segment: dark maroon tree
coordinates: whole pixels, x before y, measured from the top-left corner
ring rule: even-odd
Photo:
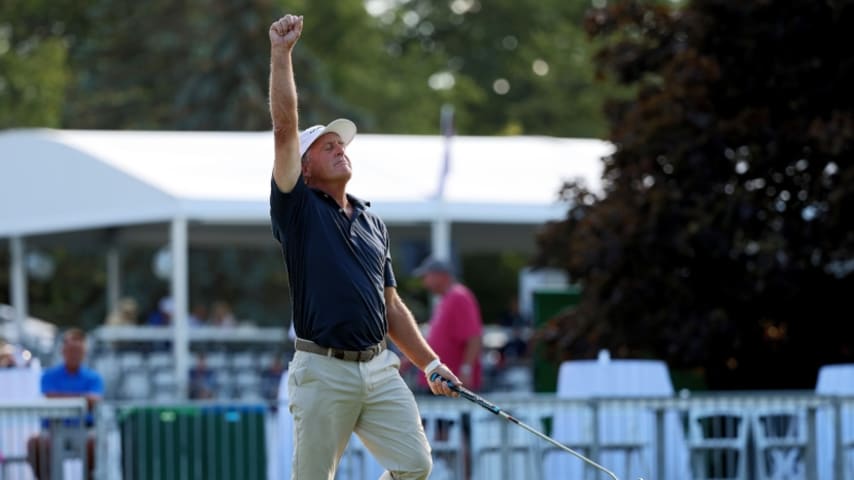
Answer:
[[[599,348],[610,348],[616,356],[651,356],[666,359],[673,368],[699,370],[710,388],[812,388],[821,364],[854,360],[854,109],[854,49],[854,1],[697,0],[679,8],[642,1],[622,1],[588,12],[587,31],[604,42],[597,59],[601,75],[632,88],[632,95],[609,106],[610,135],[616,151],[605,160],[605,192],[596,196],[581,185],[568,184],[562,193],[570,206],[565,220],[547,225],[540,238],[539,264],[562,268],[584,288],[581,306],[554,319],[541,334],[557,358],[589,356]]]

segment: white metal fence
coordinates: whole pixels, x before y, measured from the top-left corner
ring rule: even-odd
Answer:
[[[30,480],[35,478],[34,469],[40,470],[42,479],[65,480],[85,479],[84,473],[89,468],[87,454],[87,408],[85,399],[49,399],[21,402],[6,402],[2,400],[3,385],[0,385],[0,480]]]
[[[854,397],[818,396],[807,392],[699,394],[683,398],[565,400],[549,395],[490,395],[489,399],[524,422],[613,470],[622,479],[854,480]],[[290,430],[279,428],[281,409],[255,404],[184,403],[180,404],[122,404],[106,402],[97,410],[95,477],[102,480],[136,479],[289,479],[282,458],[289,454]],[[608,478],[567,453],[464,399],[418,398],[426,431],[434,449],[434,480],[470,478],[474,480],[558,478],[576,480],[597,480]],[[85,401],[75,399],[0,404],[0,480],[29,480],[34,478],[26,457],[28,441],[42,433],[50,433],[50,446],[40,457],[55,479],[82,479],[87,469]],[[336,478],[340,480],[374,480],[382,470],[358,441],[351,441]]]

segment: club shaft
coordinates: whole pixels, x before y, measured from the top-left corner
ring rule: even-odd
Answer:
[[[434,372],[430,379],[441,378],[451,389],[457,392],[464,398],[479,405],[494,414],[498,415],[506,420],[519,426],[531,433],[548,442],[556,447],[573,455],[592,466],[605,473],[615,480],[619,480],[617,476],[611,471],[603,466],[550,437],[519,420],[489,401],[465,388],[456,385]]]
[[[524,429],[553,445],[575,456],[583,461],[605,473],[615,480],[620,480],[613,472],[594,461],[581,454],[552,438],[548,436],[502,411],[499,415],[511,422],[515,423]]]

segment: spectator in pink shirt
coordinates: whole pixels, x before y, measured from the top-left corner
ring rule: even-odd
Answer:
[[[464,386],[472,390],[478,390],[481,386],[481,366],[480,357],[482,332],[483,328],[479,305],[473,293],[465,286],[457,281],[449,264],[429,256],[413,273],[420,278],[425,286],[431,293],[442,296],[433,313],[429,325],[427,341],[444,364],[457,373]],[[427,384],[424,378],[419,377],[419,385],[426,388]]]

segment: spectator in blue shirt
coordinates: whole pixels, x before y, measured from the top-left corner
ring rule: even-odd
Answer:
[[[41,391],[48,398],[57,398],[82,397],[86,399],[89,412],[86,419],[87,426],[91,427],[93,423],[92,412],[96,403],[101,399],[104,389],[102,377],[96,372],[82,365],[86,355],[86,335],[81,329],[73,328],[66,331],[63,337],[62,350],[63,362],[44,371],[41,380]],[[50,442],[49,431],[28,439],[28,459],[36,478],[50,478]],[[89,432],[87,440],[87,464],[90,477],[94,466],[94,436]]]
[[[216,397],[217,389],[215,372],[207,365],[205,353],[200,353],[198,357],[198,362],[190,371],[189,395],[191,399],[211,399]]]

